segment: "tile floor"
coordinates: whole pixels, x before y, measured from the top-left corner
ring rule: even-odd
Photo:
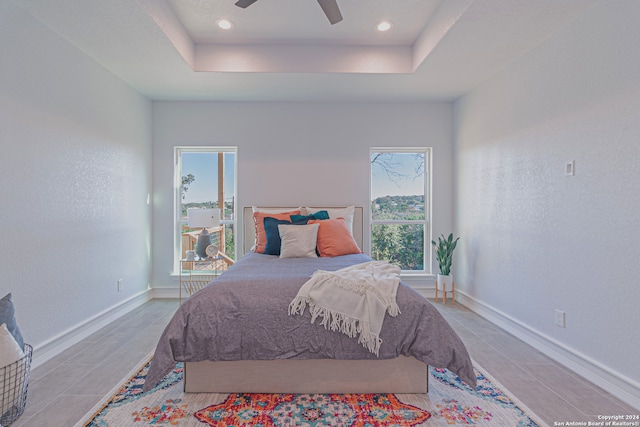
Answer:
[[[549,358],[529,345],[477,315],[460,304],[453,306],[434,302],[465,343],[472,358],[492,376],[550,426],[559,425],[563,422],[567,425],[571,422],[584,422],[586,426],[589,421],[598,421],[598,415],[640,415],[640,410],[633,408]]]
[[[155,345],[166,324],[178,305],[178,300],[155,299],[136,309],[32,371],[27,404],[24,415],[14,423],[13,427],[71,427],[130,372]],[[597,415],[636,414],[640,412],[616,399],[606,392],[574,374],[526,344],[490,323],[459,304],[453,306],[435,303],[464,341],[474,359],[543,420],[551,426],[557,421],[595,421]]]

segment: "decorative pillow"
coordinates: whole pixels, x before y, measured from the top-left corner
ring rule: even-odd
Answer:
[[[297,222],[313,220],[313,219],[320,220],[324,220],[329,219],[329,215],[328,215],[327,211],[323,210],[309,215],[291,215],[291,218],[292,222]]]
[[[316,244],[319,227],[319,224],[301,225],[289,225],[281,224],[277,226],[280,232],[281,244],[280,258],[290,258],[313,257],[317,257],[316,250]]]
[[[24,342],[23,337],[17,324],[15,317],[15,309],[13,304],[11,292],[0,300],[0,324],[4,323],[9,331],[17,342],[21,349],[24,348]]]
[[[254,212],[253,216],[255,228],[256,240],[255,247],[254,251],[258,253],[264,253],[265,251],[267,239],[266,234],[264,227],[264,218],[268,217],[272,217],[277,219],[286,220],[290,220],[290,215],[299,215],[301,210],[292,211],[281,213],[276,213]]]
[[[280,255],[281,242],[280,235],[278,228],[278,224],[307,225],[308,219],[300,215],[291,215],[292,221],[282,220],[271,217],[264,217],[264,224],[267,241],[264,254],[272,255]],[[292,219],[296,217],[296,221]]]
[[[281,245],[281,239],[278,227],[279,224],[292,224],[291,222],[285,219],[278,219],[271,217],[264,217],[264,225],[266,236],[266,244],[264,253],[268,255],[280,255]]]
[[[16,389],[21,389],[24,378],[5,378],[5,376],[14,375],[16,374],[3,369],[4,367],[24,358],[24,353],[19,344],[14,338],[7,328],[5,323],[0,325],[0,384],[5,384],[5,380],[14,387],[14,381],[19,383],[15,385]],[[10,399],[0,399],[0,414],[4,414],[13,406],[14,402]]]
[[[292,215],[290,216],[291,222],[295,222],[299,224],[306,224],[309,220],[316,219],[311,215]]]
[[[344,208],[317,208],[307,207],[305,208],[307,215],[315,214],[322,211],[326,211],[328,213],[329,219],[344,218],[350,233],[353,233],[353,222],[355,211],[355,206],[351,206]],[[320,217],[315,219],[321,219]]]
[[[308,224],[319,224],[317,240],[317,248],[321,257],[332,257],[350,254],[362,253],[347,226],[344,218],[338,218],[326,220],[311,220]]]

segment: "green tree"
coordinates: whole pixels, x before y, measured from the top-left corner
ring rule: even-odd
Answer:
[[[375,243],[371,246],[373,251],[372,256],[375,260],[385,260],[390,261],[396,259],[395,254],[397,254],[400,249],[400,242],[398,232],[398,227],[394,225],[381,224],[379,225],[374,225],[372,232],[372,238]]]
[[[184,200],[190,184],[194,181],[195,181],[195,177],[193,174],[189,174],[181,177],[181,195],[183,200]]]
[[[401,268],[409,270],[421,270],[424,264],[423,260],[424,236],[422,226],[418,226],[414,224],[405,224],[399,226],[399,233],[401,241],[401,249],[399,252],[398,256]]]

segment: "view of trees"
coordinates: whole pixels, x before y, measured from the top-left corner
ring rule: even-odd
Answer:
[[[371,152],[371,182],[372,194],[389,194],[385,196],[376,196],[371,203],[372,224],[371,257],[377,260],[384,260],[396,264],[403,270],[424,270],[425,238],[425,169],[427,162],[427,152],[423,149],[407,150],[401,151],[391,151],[383,150]]]
[[[184,200],[190,184],[194,181],[195,181],[195,178],[193,174],[189,174],[181,177],[181,196],[183,200]]]
[[[424,224],[372,224],[372,258],[376,260],[386,260],[399,266],[404,270],[422,270],[424,266]],[[372,215],[375,220],[424,220],[424,196],[387,196],[377,198],[371,203]]]
[[[372,203],[372,214],[373,220],[424,220],[424,195],[413,195],[411,196],[387,196],[375,198]]]

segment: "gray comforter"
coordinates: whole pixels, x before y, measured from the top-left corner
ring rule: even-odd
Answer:
[[[336,359],[376,359],[375,355],[365,349],[357,340],[338,332],[328,331],[317,323],[311,325],[309,310],[302,316],[288,316],[288,306],[302,285],[317,270],[335,270],[371,260],[367,255],[361,254],[327,258],[295,258],[281,259],[275,256],[250,253],[210,284],[183,303],[170,321],[159,340],[143,389],[149,390],[174,368],[177,361],[210,361],[331,358]],[[472,364],[465,346],[447,322],[432,304],[408,286],[401,282],[397,292],[397,300],[401,313],[398,317],[385,316],[380,336],[382,343],[379,357],[383,359],[395,358],[400,355],[412,356],[431,366],[449,369],[475,389],[476,379]]]

